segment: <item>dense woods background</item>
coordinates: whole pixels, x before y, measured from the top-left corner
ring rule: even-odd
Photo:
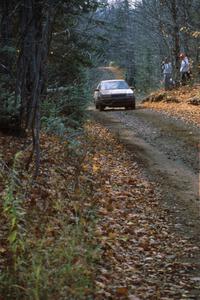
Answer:
[[[1,114],[1,127],[17,127],[22,130],[32,129],[34,145],[33,150],[39,152],[38,140],[41,123],[49,130],[61,132],[65,126],[77,127],[83,117],[83,111],[90,93],[88,70],[93,66],[115,64],[123,68],[127,82],[143,92],[159,87],[161,79],[161,62],[165,56],[169,56],[173,64],[174,79],[178,80],[180,63],[179,58],[180,52],[186,52],[190,60],[194,80],[199,76],[200,4],[198,0],[166,0],[132,1],[125,0],[109,1],[53,1],[49,0],[39,1],[24,0],[20,1],[13,1],[2,0],[0,5],[1,23],[1,46],[0,50],[1,94],[0,110]],[[59,87],[64,87],[64,93],[47,93],[48,89],[52,90]]]

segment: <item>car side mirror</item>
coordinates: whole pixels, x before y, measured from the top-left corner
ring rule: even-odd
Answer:
[[[135,87],[131,86],[130,85],[130,89],[135,90]]]
[[[99,90],[99,88],[97,88],[96,87],[95,92],[98,92]]]

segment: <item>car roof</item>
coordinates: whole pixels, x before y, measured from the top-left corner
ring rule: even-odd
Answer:
[[[116,79],[112,80],[104,80],[100,82],[111,82],[122,81],[126,81],[123,79]]]

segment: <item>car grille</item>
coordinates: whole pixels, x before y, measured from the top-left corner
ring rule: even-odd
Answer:
[[[125,98],[126,96],[126,94],[114,94],[110,96],[113,98]]]

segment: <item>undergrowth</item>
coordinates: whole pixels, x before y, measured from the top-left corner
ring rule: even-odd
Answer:
[[[55,91],[48,94],[46,98],[42,103],[42,116],[41,121],[43,129],[49,133],[53,133],[57,135],[62,136],[66,134],[70,130],[76,130],[80,128],[83,124],[86,118],[86,108],[90,99],[90,95],[86,84],[77,86],[75,85],[71,86],[63,87],[64,91]]]
[[[5,161],[1,158],[1,187],[3,186],[0,205],[1,225],[0,234],[2,242],[0,248],[0,298],[5,300],[18,299],[32,299],[36,300],[43,299],[93,299],[94,289],[94,266],[98,256],[99,250],[93,238],[95,225],[95,207],[84,209],[88,197],[92,195],[92,190],[86,179],[84,186],[79,179],[82,174],[82,169],[91,143],[86,136],[81,140],[75,143],[76,147],[67,143],[59,142],[58,138],[53,136],[48,140],[43,138],[42,145],[44,149],[48,149],[44,159],[41,175],[36,182],[32,182],[31,176],[23,169],[24,161],[26,154],[21,152],[16,154],[11,167],[7,165]]]

